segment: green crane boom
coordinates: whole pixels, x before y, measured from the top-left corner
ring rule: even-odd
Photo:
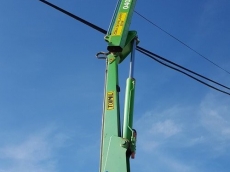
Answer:
[[[134,158],[136,146],[136,131],[132,129],[133,123],[133,106],[134,102],[135,80],[133,76],[134,53],[136,48],[137,40],[137,31],[129,31],[129,27],[136,2],[136,0],[118,0],[118,2],[109,28],[105,39],[108,43],[107,49],[109,52],[106,57],[106,75],[105,92],[102,129],[101,139],[100,168],[100,172],[130,172],[130,165],[129,161],[130,157]],[[118,76],[118,66],[131,52],[130,69],[129,77],[127,81],[125,97],[124,114],[123,133],[121,133],[120,115],[119,94],[120,89],[119,85]]]
[[[106,72],[105,93],[102,126],[101,141],[100,164],[100,172],[130,172],[130,166],[129,159],[135,157],[136,143],[136,131],[132,128],[133,124],[133,110],[134,102],[135,80],[133,77],[134,57],[136,46],[138,43],[136,31],[129,31],[132,16],[136,2],[136,0],[118,0],[118,2],[109,28],[105,37],[105,39],[108,43],[107,50],[110,52],[106,53]],[[131,52],[130,71],[126,87],[124,111],[123,133],[121,133],[120,115],[119,98],[119,93],[120,89],[118,81],[118,66]],[[106,31],[87,21],[64,10],[45,0],[39,0],[42,2],[89,26],[101,32],[105,33]],[[98,53],[98,59],[99,56],[102,53]]]

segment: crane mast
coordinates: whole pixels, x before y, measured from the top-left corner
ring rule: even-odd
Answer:
[[[133,128],[133,110],[134,102],[135,80],[133,76],[134,58],[136,46],[138,42],[137,37],[137,31],[129,31],[129,27],[131,23],[132,16],[136,2],[136,0],[118,0],[117,6],[116,6],[113,17],[110,24],[109,28],[105,37],[105,41],[108,42],[106,57],[106,71],[105,88],[105,92],[102,122],[101,142],[100,159],[100,172],[130,172],[130,165],[129,161],[130,157],[134,158],[135,154],[136,146],[136,132]],[[123,130],[121,131],[120,117],[120,113],[119,94],[120,90],[118,78],[118,65],[131,53],[130,65],[130,69],[129,76],[126,82],[126,86],[124,110]]]
[[[136,0],[118,0],[107,34],[106,31],[79,17],[74,15],[51,3],[45,0],[39,0],[42,2],[77,20],[101,32],[106,34],[105,39],[108,44],[107,49],[109,53],[98,53],[98,59],[103,54],[102,58],[106,59],[106,68],[105,91],[102,124],[101,140],[100,161],[100,167],[99,172],[130,172],[130,166],[129,159],[135,157],[136,143],[136,130],[133,129],[133,109],[134,103],[135,81],[133,76],[134,66],[134,58],[136,46],[139,42],[137,38],[137,31],[129,31],[129,27],[131,23],[132,16],[136,2]],[[118,65],[131,53],[130,64],[130,71],[126,83],[124,110],[123,130],[121,132],[120,114],[119,94],[120,90],[118,78]]]

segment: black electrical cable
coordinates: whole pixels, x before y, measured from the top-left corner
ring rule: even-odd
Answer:
[[[154,56],[160,59],[176,66],[182,69],[191,73],[200,77],[216,84],[220,86],[230,90],[230,88],[221,84],[206,77],[190,70],[186,68],[171,61],[160,56],[145,49],[141,47],[137,46],[137,50],[140,51],[145,52],[152,55],[153,56]]]
[[[104,34],[108,33],[107,32],[107,31],[87,21],[67,11],[49,2],[45,0],[39,0],[42,2],[58,10],[59,11],[60,11],[65,14],[83,23],[96,30]]]
[[[180,43],[191,50],[192,51],[199,55],[201,57],[208,61],[217,67],[226,72],[229,74],[230,74],[230,72],[220,66],[203,55],[187,44],[177,38],[168,32],[163,29],[159,26],[148,19],[139,13],[140,12],[134,11],[135,13],[148,22],[159,29],[163,32],[165,33]]]
[[[208,84],[203,81],[202,81],[187,73],[172,66],[168,65],[167,64],[160,61],[153,57],[156,57],[162,60],[172,64],[180,68],[196,75],[214,83],[225,88],[230,89],[230,88],[216,82],[201,75],[194,72],[179,65],[164,58],[145,49],[141,47],[137,46],[137,50],[143,54],[151,58],[164,65],[168,67],[184,74],[205,85],[216,90],[226,94],[230,95],[230,93],[226,92]],[[83,23],[100,32],[104,34],[108,33],[107,32],[107,31],[85,20],[63,9],[44,0],[39,0],[42,2],[54,8],[71,17]]]
[[[196,78],[196,77],[193,76],[181,70],[176,68],[161,61],[151,55],[144,51],[140,49],[139,48],[139,52],[140,52],[145,55],[156,61],[161,64],[172,69],[184,74],[185,75],[205,85],[211,88],[221,92],[225,94],[230,95],[230,93],[227,92],[217,88],[209,84],[208,84],[201,80]]]

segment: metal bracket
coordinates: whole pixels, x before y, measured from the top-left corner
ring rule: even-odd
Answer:
[[[97,58],[100,59],[106,59],[107,57],[108,54],[109,56],[110,52],[98,52],[96,55]]]

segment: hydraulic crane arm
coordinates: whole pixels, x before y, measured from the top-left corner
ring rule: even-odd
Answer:
[[[102,128],[101,145],[100,172],[130,172],[130,166],[129,161],[130,155],[133,159],[135,153],[136,143],[136,131],[132,129],[133,117],[134,89],[135,91],[135,79],[133,78],[133,74],[134,52],[136,48],[137,40],[137,31],[129,31],[129,27],[136,2],[136,0],[118,0],[117,6],[114,13],[112,20],[105,39],[108,43],[107,49],[109,52],[106,57],[106,76],[103,120]],[[130,69],[130,73],[127,82],[125,98],[124,114],[123,133],[121,134],[120,114],[119,95],[120,88],[118,78],[118,66],[131,52]]]
[[[134,52],[138,43],[136,31],[129,31],[132,16],[136,2],[136,0],[118,0],[118,2],[109,28],[105,37],[105,39],[108,43],[107,49],[110,53],[106,53],[106,73],[105,92],[102,129],[101,140],[101,149],[100,172],[130,172],[130,166],[129,159],[130,157],[134,158],[136,146],[136,131],[132,129],[133,121],[133,106],[134,102],[135,80],[133,76]],[[120,87],[118,81],[118,66],[131,52],[130,68],[130,72],[126,87],[124,112],[123,134],[121,131],[120,117],[119,96]],[[45,0],[39,0],[42,2],[66,14],[103,33],[106,33],[106,31],[91,23],[64,10]]]

